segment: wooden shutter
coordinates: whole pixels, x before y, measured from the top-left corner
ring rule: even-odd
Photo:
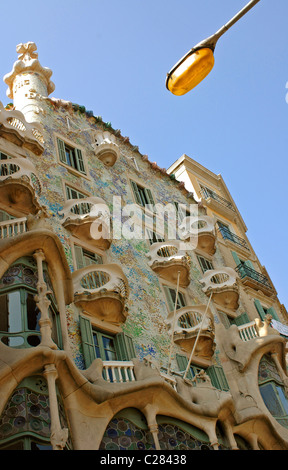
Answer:
[[[172,297],[171,292],[168,286],[163,286],[167,301],[168,305],[168,308],[169,312],[173,312],[175,307],[175,303],[173,301]]]
[[[229,390],[229,386],[223,369],[221,366],[210,366],[210,367],[206,369],[206,374],[210,377],[212,385],[216,388],[223,391],[227,391]]]
[[[128,335],[124,333],[120,333],[115,336],[115,347],[117,358],[118,360],[123,361],[129,361],[134,358],[136,358],[136,353],[132,338]]]
[[[255,299],[254,302],[254,304],[260,317],[262,320],[263,322],[265,318],[265,314],[266,315],[264,310],[259,300],[257,299]]]
[[[237,266],[241,264],[241,260],[239,258],[236,252],[232,251],[231,252],[236,265]]]
[[[86,368],[88,368],[96,358],[95,346],[94,345],[92,327],[90,320],[84,317],[80,316],[80,328],[82,340],[83,356],[84,356],[85,364]]]
[[[85,168],[83,158],[82,152],[81,150],[76,148],[75,151],[76,158],[77,162],[77,168],[80,172],[85,174]]]
[[[184,373],[186,371],[188,364],[188,360],[186,356],[178,354],[176,354],[176,360],[178,365],[179,371]],[[193,377],[191,370],[189,368],[187,375],[185,376],[189,379],[192,379]]]
[[[74,246],[74,250],[75,254],[76,262],[77,269],[81,269],[81,268],[85,267],[85,263],[84,260],[82,247],[75,245]]]
[[[151,190],[147,188],[144,188],[145,195],[149,205],[150,206],[154,206],[154,200]],[[154,207],[150,208],[152,209]]]
[[[131,181],[131,183],[133,191],[136,201],[139,205],[143,206],[143,204],[139,193],[137,184],[133,181]]]
[[[221,311],[219,311],[218,310],[217,315],[219,318],[221,322],[227,330],[228,329],[229,329],[231,325],[231,322],[230,322],[228,317],[227,314]]]
[[[250,322],[251,321],[248,316],[246,312],[243,312],[243,313],[234,319],[233,322],[235,325],[240,326]]]
[[[272,307],[268,309],[267,312],[267,313],[271,315],[274,320],[279,321],[279,318],[276,312],[273,307]]]
[[[65,149],[65,145],[63,141],[61,139],[57,138],[58,150],[59,154],[59,158],[61,162],[67,164]]]

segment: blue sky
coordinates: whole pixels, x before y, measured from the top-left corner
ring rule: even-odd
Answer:
[[[280,300],[288,309],[287,276],[288,257],[287,238],[288,232],[286,194],[288,133],[287,128],[288,105],[286,101],[288,76],[288,27],[288,0],[263,0],[219,40],[215,53],[215,66],[211,74],[193,91],[182,97],[176,97],[165,89],[166,72],[195,44],[214,33],[246,4],[249,0],[152,0],[79,0],[15,1],[1,4],[1,31],[2,35],[1,62],[2,76],[11,71],[16,56],[16,44],[33,40],[37,44],[40,62],[53,70],[52,79],[57,87],[52,96],[80,104],[108,121],[134,144],[139,146],[139,151],[166,169],[184,153],[216,173],[221,173],[239,209],[248,228],[247,234],[260,260],[266,267],[277,289]],[[5,104],[10,101],[6,96],[6,85],[2,82],[0,86],[0,100]]]

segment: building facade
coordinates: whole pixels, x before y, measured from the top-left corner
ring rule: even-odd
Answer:
[[[160,168],[108,122],[82,106],[50,96],[54,89],[51,70],[40,64],[35,43],[17,45],[18,58],[11,72],[4,77],[11,103],[0,107],[0,377],[0,448],[7,450],[25,449],[82,450],[119,450],[288,449],[288,416],[286,350],[288,316],[267,273],[260,263],[246,236],[245,224],[223,180],[185,155],[167,170]]]

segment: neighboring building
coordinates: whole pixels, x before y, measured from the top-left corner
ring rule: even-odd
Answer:
[[[288,415],[286,353],[288,316],[266,271],[261,265],[246,236],[246,227],[222,179],[184,155],[167,171],[153,163],[107,122],[81,106],[48,96],[54,91],[51,70],[40,65],[34,42],[16,46],[19,57],[10,73],[4,77],[12,103],[0,109],[0,406],[0,449],[150,450],[251,449],[288,449]]]

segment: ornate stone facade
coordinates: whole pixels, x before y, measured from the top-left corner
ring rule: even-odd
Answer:
[[[263,449],[288,449],[288,415],[286,357],[286,338],[273,328],[273,318],[285,326],[288,320],[286,311],[280,304],[274,290],[261,289],[264,273],[252,274],[259,292],[245,282],[247,264],[242,267],[233,265],[216,225],[215,211],[224,198],[208,196],[215,206],[199,201],[172,172],[159,167],[109,123],[78,105],[48,96],[54,89],[50,70],[40,65],[34,42],[17,46],[19,57],[11,73],[5,76],[13,106],[0,106],[1,203],[0,240],[0,449],[12,449],[138,450]],[[178,230],[173,240],[167,236],[172,221],[164,214],[161,226],[157,224],[155,207],[174,208]],[[224,218],[238,213],[230,200],[220,212]],[[238,256],[248,251],[242,242]]]

